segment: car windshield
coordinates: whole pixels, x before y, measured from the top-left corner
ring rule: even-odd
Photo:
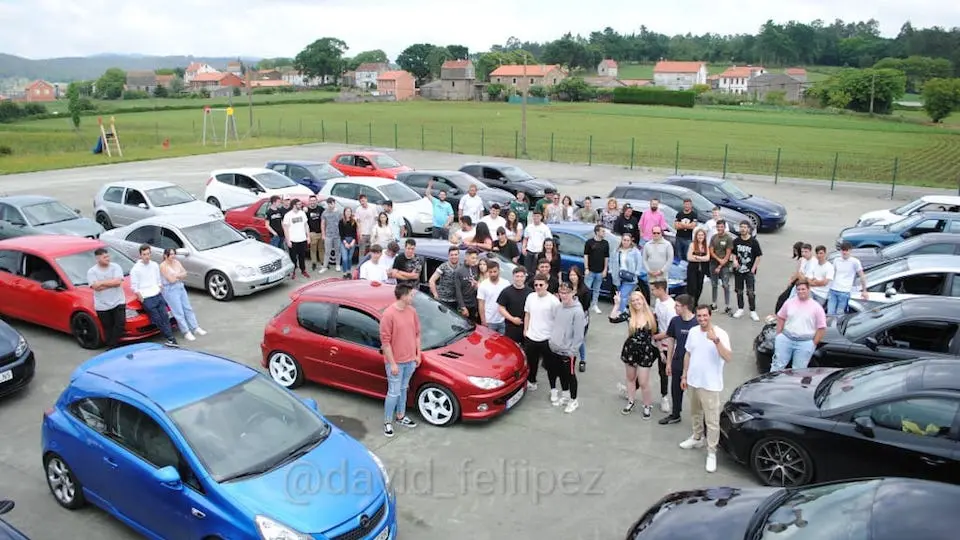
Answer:
[[[388,199],[394,203],[405,203],[417,201],[422,198],[420,195],[404,184],[400,183],[390,183],[379,186],[378,190]]]
[[[924,242],[923,234],[920,236],[916,236],[886,247],[881,250],[882,257],[885,259],[893,259],[905,256],[913,252],[918,246]]]
[[[470,175],[460,172],[454,172],[452,173],[445,173],[443,177],[451,181],[464,191],[466,191],[471,186],[476,186],[479,191],[490,189],[489,187]]]
[[[847,316],[838,322],[839,329],[848,340],[857,341],[863,338],[872,335],[889,322],[902,316],[902,306],[896,302],[882,304],[869,310]]]
[[[748,199],[752,196],[745,192],[736,185],[730,181],[726,181],[721,184],[721,189],[728,193],[732,198],[740,200]]]
[[[868,540],[874,536],[870,526],[875,496],[881,480],[869,480],[856,482],[831,484],[788,491],[766,514],[758,523],[760,528],[750,537],[757,540],[818,540],[822,539],[839,540]]]
[[[840,409],[869,400],[901,392],[905,387],[908,373],[913,368],[911,360],[877,364],[863,367],[837,371],[825,378],[815,392],[816,403],[823,409]]]
[[[153,189],[145,191],[148,198],[154,207],[165,207],[192,202],[196,200],[190,193],[178,186],[168,186],[166,187]]]
[[[534,179],[534,177],[520,168],[513,166],[501,166],[500,169],[501,174],[511,181],[525,181]]]
[[[56,262],[60,267],[69,280],[71,284],[78,287],[88,285],[87,280],[87,273],[97,262],[94,254],[94,250],[78,253],[57,258]],[[111,262],[115,263],[120,266],[123,272],[124,276],[128,276],[135,262],[120,252],[110,247],[107,247]]]
[[[891,212],[897,215],[907,215],[917,208],[926,203],[923,199],[917,199],[892,210]]]
[[[906,231],[921,221],[926,219],[926,216],[922,213],[914,215],[891,224],[885,226],[890,232],[899,233]]]
[[[293,460],[316,447],[330,434],[330,426],[294,396],[258,374],[244,382],[218,393],[170,412],[170,417],[215,482],[222,482],[265,473]]]
[[[378,168],[382,169],[397,168],[402,166],[402,164],[393,158],[387,155],[377,155],[373,156],[373,160]]]
[[[474,324],[426,294],[416,293],[414,297],[413,305],[419,317],[421,326],[421,350],[430,350],[445,347],[470,335],[476,329]]]
[[[181,231],[189,242],[199,251],[205,251],[244,241],[246,237],[229,225],[220,220],[213,220],[201,224],[183,228]]]
[[[33,226],[40,226],[72,220],[79,218],[78,214],[72,209],[63,204],[58,201],[49,201],[41,203],[20,207],[28,223]]]
[[[345,177],[344,174],[329,164],[321,164],[311,165],[306,167],[313,176],[318,180],[327,180],[334,178]]]
[[[265,171],[252,176],[265,188],[268,189],[279,189],[296,186],[297,184],[289,178],[281,174],[274,171]]]
[[[702,195],[691,190],[686,190],[682,197],[683,198],[689,197],[695,210],[701,213],[710,213],[716,205],[707,199]]]

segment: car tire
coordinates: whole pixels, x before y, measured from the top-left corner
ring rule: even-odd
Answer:
[[[404,226],[406,229],[408,238],[412,238],[414,236],[414,232],[411,223],[406,219],[404,219]],[[401,249],[403,249],[403,246],[401,246]]]
[[[760,216],[753,212],[745,212],[744,215],[751,221],[752,225],[754,231],[759,232],[761,229],[762,222]]]
[[[427,383],[420,387],[417,393],[416,402],[418,412],[422,419],[433,426],[444,427],[452,425],[460,417],[460,406],[456,397],[449,389],[434,383]]]
[[[205,283],[205,287],[208,293],[215,300],[223,302],[233,300],[235,292],[231,282],[227,276],[221,272],[216,270],[211,272],[206,276]]]
[[[222,211],[222,207],[220,201],[214,197],[208,197],[206,201],[207,203],[212,205],[216,207]]]
[[[48,453],[44,459],[44,469],[48,487],[55,500],[61,507],[71,510],[75,510],[85,506],[86,502],[81,484],[63,458],[56,453]]]
[[[756,478],[764,485],[775,487],[796,487],[808,484],[814,479],[814,464],[809,454],[800,444],[790,437],[779,435],[765,437],[756,443],[750,451],[749,466]],[[788,470],[788,465],[790,470],[794,472],[794,477],[787,479],[783,471]]]
[[[241,232],[248,238],[258,241],[262,241],[260,234],[256,231],[252,229],[246,229]]]
[[[91,316],[84,312],[78,312],[71,317],[70,324],[71,333],[82,348],[92,350],[100,348],[103,343],[102,336],[97,321]]]
[[[98,211],[95,216],[95,221],[100,225],[106,230],[110,230],[114,227],[110,218],[104,211]]]
[[[302,385],[304,378],[302,366],[291,354],[281,351],[272,351],[268,357],[267,368],[272,379],[281,386],[288,389],[294,389]]]

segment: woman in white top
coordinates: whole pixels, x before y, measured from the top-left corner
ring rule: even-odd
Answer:
[[[517,212],[513,210],[511,210],[507,213],[505,230],[508,239],[518,243],[522,242],[524,228],[519,219]]]
[[[164,249],[163,260],[159,266],[162,279],[161,295],[173,314],[179,328],[189,342],[195,340],[194,334],[205,336],[207,332],[200,327],[186,291],[183,281],[187,275],[186,270],[176,257],[176,251],[172,248]]]
[[[570,196],[567,195],[562,198],[560,212],[560,217],[561,221],[566,222],[577,221],[577,208],[574,204]]]
[[[384,212],[382,212],[378,215],[376,225],[372,228],[370,236],[370,245],[379,245],[384,249],[388,246],[390,242],[397,240],[394,236],[392,228],[389,221],[389,216]]]

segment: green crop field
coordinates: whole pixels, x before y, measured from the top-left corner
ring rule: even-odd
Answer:
[[[956,187],[960,172],[960,130],[928,126],[915,121],[897,121],[811,111],[755,109],[732,107],[700,107],[688,109],[593,103],[558,103],[528,108],[527,158],[562,162],[669,168],[681,171],[718,171],[854,181],[906,183],[938,187]],[[252,128],[247,108],[237,106],[237,121],[242,141],[230,143],[229,148],[249,148],[324,141],[392,148],[407,148],[504,157],[523,157],[519,136],[521,106],[501,103],[414,102],[400,103],[359,103],[289,104],[255,107]],[[0,145],[9,147],[13,154],[0,157],[0,173],[105,163],[109,158],[89,153],[98,135],[95,117],[84,117],[79,134],[73,130],[67,118],[0,124]],[[203,117],[200,107],[196,110],[116,114],[116,120],[125,159],[143,159],[218,151],[219,146],[200,147]],[[223,136],[223,116],[216,122],[218,135]],[[166,139],[171,144],[167,150],[161,146]]]

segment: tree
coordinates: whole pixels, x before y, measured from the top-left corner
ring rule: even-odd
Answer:
[[[513,50],[508,52],[504,51],[484,53],[478,56],[474,63],[476,74],[478,80],[487,80],[491,72],[501,65],[518,65],[523,64],[525,58],[528,65],[532,65],[536,64],[536,60],[532,54],[524,50]]]
[[[339,77],[344,70],[343,54],[348,50],[346,43],[339,39],[331,37],[324,37],[315,41],[302,50],[293,60],[294,67],[308,79],[316,78]]]
[[[167,87],[159,83],[153,90],[153,96],[156,98],[168,98],[169,94]]]
[[[68,111],[75,130],[78,130],[81,122],[81,102],[80,83],[73,82],[68,85],[67,91],[68,105]]]
[[[469,58],[469,51],[468,47],[461,45],[448,45],[446,48],[449,54],[452,59],[463,60]]]
[[[403,50],[396,60],[400,67],[413,75],[417,80],[418,84],[422,83],[428,79],[432,72],[431,65],[431,55],[437,47],[428,43],[418,43],[410,46]]]
[[[584,79],[579,77],[569,77],[561,81],[554,86],[554,91],[562,100],[575,102],[588,101],[596,97],[597,92],[595,88],[586,83]]]
[[[96,81],[96,93],[98,98],[109,100],[113,100],[118,99],[122,96],[126,82],[126,73],[122,70],[118,68],[110,68]]]
[[[895,69],[903,72],[907,78],[906,87],[908,92],[915,93],[920,91],[926,81],[936,78],[950,78],[953,73],[953,65],[949,60],[942,58],[934,58],[918,56],[911,56],[905,59],[891,57],[883,58],[873,66],[878,69]]]
[[[427,61],[430,71],[430,76],[434,79],[439,78],[442,64],[446,61],[454,58],[446,47],[434,47],[427,56]]]
[[[935,78],[926,82],[922,87],[923,108],[932,122],[938,123],[949,116],[952,112],[960,106],[960,79],[953,79]]]
[[[388,57],[384,51],[377,49],[378,50],[362,51],[352,58],[346,60],[346,69],[351,70],[356,70],[361,64],[368,63],[389,63]]]
[[[819,100],[820,104],[825,107],[846,108],[860,112],[867,112],[871,110],[871,101],[873,113],[888,114],[892,111],[893,103],[904,95],[906,86],[906,77],[901,71],[890,69],[846,69],[826,81],[818,83],[808,92],[809,96]]]

